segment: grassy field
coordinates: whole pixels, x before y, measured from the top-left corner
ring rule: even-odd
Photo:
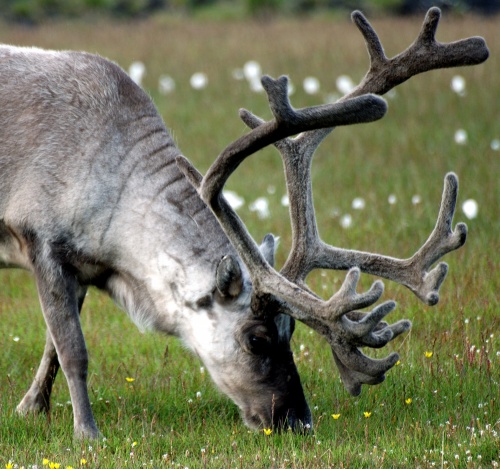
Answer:
[[[91,445],[72,441],[72,416],[67,387],[61,374],[56,381],[51,416],[17,417],[15,407],[30,384],[42,353],[45,329],[31,278],[24,271],[0,271],[0,467],[142,467],[237,468],[408,467],[491,468],[500,465],[500,321],[498,293],[500,289],[500,149],[500,115],[497,96],[500,92],[500,18],[443,17],[437,39],[446,42],[470,35],[484,35],[492,53],[488,61],[478,67],[436,71],[417,77],[399,87],[389,101],[389,113],[380,122],[336,130],[317,152],[313,172],[316,206],[322,238],[337,246],[374,251],[407,258],[425,241],[434,224],[446,171],[456,171],[460,180],[459,206],[469,198],[478,202],[478,215],[469,221],[459,207],[455,221],[467,221],[470,235],[464,248],[446,257],[451,270],[442,290],[440,303],[433,308],[421,304],[408,290],[387,282],[384,298],[398,301],[392,320],[403,317],[413,320],[413,331],[385,347],[400,352],[401,362],[380,386],[365,388],[359,399],[347,396],[325,343],[303,326],[298,328],[292,344],[315,423],[312,435],[250,433],[244,426],[233,403],[216,391],[205,371],[176,339],[138,332],[123,313],[98,291],[91,290],[84,306],[82,322],[91,357],[89,386],[95,417],[106,439]],[[323,102],[336,92],[335,79],[344,73],[359,81],[368,67],[362,37],[347,19],[282,20],[268,23],[192,21],[160,17],[142,22],[109,24],[105,22],[52,24],[33,29],[1,25],[0,42],[60,49],[80,49],[105,55],[126,68],[137,59],[146,65],[144,83],[185,155],[204,171],[224,146],[246,131],[236,112],[241,106],[269,119],[266,97],[251,91],[245,81],[234,80],[233,72],[249,60],[257,60],[266,74],[289,74],[296,90],[291,99],[296,108]],[[277,262],[283,262],[290,243],[287,209],[280,204],[284,188],[279,158],[272,148],[247,161],[227,185],[246,200],[239,212],[257,239],[270,231],[282,236]],[[373,20],[389,56],[413,42],[422,18]],[[319,272],[309,282],[315,290],[329,296],[341,284],[343,273]],[[267,197],[272,216],[262,219],[248,207],[257,197]],[[166,96],[158,91],[158,79],[166,73],[176,81],[175,91]],[[316,76],[322,85],[319,94],[307,95],[301,85],[306,76]],[[202,90],[193,90],[188,81],[194,72],[205,72],[209,84]],[[457,73],[466,80],[466,96],[460,96],[449,87]],[[467,140],[459,145],[454,137],[457,130],[466,130]],[[352,200],[360,197],[366,202],[363,210],[352,209]],[[349,213],[352,225],[344,229],[340,222]],[[363,276],[363,289],[374,279]]]

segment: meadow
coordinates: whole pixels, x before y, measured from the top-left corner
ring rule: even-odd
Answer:
[[[31,276],[23,271],[0,271],[0,467],[49,468],[181,467],[196,468],[388,468],[401,467],[492,468],[500,465],[500,275],[500,113],[497,99],[500,92],[500,18],[443,15],[436,37],[443,42],[474,35],[484,36],[492,53],[486,63],[475,67],[435,71],[412,78],[387,97],[390,111],[378,122],[337,129],[318,149],[313,166],[313,180],[319,229],[323,238],[336,246],[377,252],[398,257],[410,257],[426,239],[435,224],[445,173],[455,171],[461,183],[455,222],[466,221],[470,232],[465,247],[446,256],[450,269],[437,306],[426,307],[407,289],[386,281],[383,299],[395,299],[398,305],[389,319],[411,318],[413,330],[371,356],[385,356],[390,349],[402,357],[381,385],[364,388],[358,399],[349,396],[341,383],[326,342],[300,324],[291,343],[313,415],[315,430],[308,435],[280,434],[249,431],[242,423],[236,405],[216,391],[203,367],[175,338],[140,333],[109,298],[91,289],[83,307],[82,322],[90,354],[89,387],[95,418],[106,439],[92,443],[73,442],[68,389],[61,373],[56,380],[50,416],[17,417],[14,409],[31,383],[43,350],[45,329]],[[113,23],[107,21],[56,23],[27,28],[1,24],[0,42],[59,49],[78,49],[101,54],[127,68],[136,60],[146,65],[142,85],[152,97],[180,148],[203,172],[226,145],[246,131],[237,113],[242,106],[265,118],[271,118],[265,95],[251,90],[246,79],[237,79],[245,63],[253,59],[270,76],[288,74],[296,90],[290,98],[295,108],[322,103],[340,95],[335,82],[343,74],[360,81],[368,65],[362,37],[347,18],[282,19],[268,22],[200,20],[159,16],[144,21]],[[257,240],[269,231],[281,236],[278,264],[284,261],[291,242],[287,208],[281,201],[285,191],[279,155],[272,147],[247,160],[227,184],[245,201],[238,211]],[[405,19],[379,18],[372,21],[390,57],[408,46],[419,31],[422,17]],[[339,287],[345,272],[318,272],[310,276],[310,286],[328,297]],[[315,95],[305,92],[301,83],[312,75],[321,85]],[[201,89],[194,89],[189,80],[197,72],[208,79]],[[168,74],[176,88],[160,92],[159,79]],[[467,199],[477,202],[477,214],[465,213],[461,206]],[[466,87],[459,93],[450,86],[454,77],[461,76]],[[268,204],[269,215],[252,209],[258,198]],[[364,274],[359,288],[367,288],[374,279]]]

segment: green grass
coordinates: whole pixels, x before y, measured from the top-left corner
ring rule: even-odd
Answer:
[[[426,307],[402,287],[386,282],[385,299],[393,298],[399,303],[392,319],[411,318],[414,329],[385,348],[400,352],[401,362],[380,386],[365,388],[359,398],[349,397],[341,384],[326,343],[304,327],[299,327],[292,344],[315,422],[315,432],[308,436],[248,432],[232,403],[217,392],[201,366],[176,339],[150,334],[142,335],[107,297],[92,289],[84,306],[82,322],[91,357],[89,387],[96,421],[107,440],[92,444],[73,442],[68,390],[61,374],[56,382],[50,419],[42,416],[17,417],[15,407],[31,383],[43,349],[45,329],[31,278],[23,271],[0,271],[0,468],[12,461],[20,467],[42,467],[44,458],[65,467],[273,467],[277,468],[360,467],[408,467],[491,468],[500,464],[500,334],[499,304],[500,154],[489,146],[500,134],[497,96],[500,92],[498,19],[444,17],[437,36],[442,42],[477,34],[485,35],[492,54],[486,64],[471,68],[435,71],[415,78],[398,88],[385,119],[373,124],[337,129],[318,151],[313,172],[317,215],[323,238],[337,246],[375,251],[400,257],[410,256],[425,240],[434,224],[445,173],[454,170],[460,178],[459,206],[469,197],[479,202],[479,217],[467,221],[459,208],[455,219],[469,224],[469,238],[464,248],[445,257],[451,268],[437,307]],[[272,23],[192,21],[161,17],[138,23],[50,24],[33,30],[2,25],[0,42],[99,52],[126,67],[134,60],[143,60],[148,71],[144,82],[183,152],[204,171],[223,147],[245,131],[236,111],[242,106],[269,118],[266,100],[232,78],[231,71],[250,59],[258,60],[267,74],[289,74],[297,89],[291,99],[296,108],[317,103],[334,90],[336,76],[346,73],[359,80],[368,65],[362,39],[350,22],[320,20],[284,20]],[[283,262],[291,240],[286,209],[279,204],[284,191],[279,159],[271,148],[244,163],[227,185],[247,200],[240,212],[256,239],[271,231],[282,236],[277,262]],[[374,21],[389,55],[398,52],[415,38],[421,19]],[[338,289],[344,273],[322,273],[311,276],[310,286],[326,296]],[[246,207],[261,194],[269,198],[272,217],[261,221]],[[166,72],[176,79],[176,92],[165,97],[157,92],[157,78]],[[322,94],[311,97],[301,91],[301,80],[310,74],[320,78]],[[204,70],[210,79],[207,89],[195,92],[187,84],[191,73]],[[459,72],[467,80],[467,96],[459,97],[450,90],[450,79]],[[452,138],[459,127],[468,131],[468,144],[459,147]],[[335,213],[353,215],[353,227],[343,230]],[[360,212],[350,209],[354,197],[364,197],[367,207]],[[420,194],[422,203],[413,206],[411,197]],[[363,275],[362,288],[368,287],[372,279]],[[392,193],[398,198],[393,206],[386,201]],[[386,355],[385,349],[371,355]]]

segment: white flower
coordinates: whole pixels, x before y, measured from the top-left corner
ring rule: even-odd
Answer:
[[[173,78],[171,76],[167,75],[161,75],[159,79],[158,86],[159,92],[162,94],[168,94],[174,91],[175,89],[175,82]]]
[[[467,143],[468,135],[467,137],[467,132],[463,129],[459,129],[455,132],[454,137],[454,139],[457,144],[461,145],[465,145]]]
[[[412,197],[412,204],[415,205],[419,205],[417,204],[421,203],[421,196],[417,194]]]
[[[268,200],[264,197],[259,197],[253,202],[248,206],[251,211],[255,211],[260,219],[269,218],[270,216],[269,204]]]
[[[256,79],[260,80],[262,73],[261,67],[259,63],[258,62],[254,60],[250,60],[245,63],[243,67],[243,74],[245,78],[249,81]]]
[[[289,205],[289,199],[288,195],[283,195],[281,199],[281,205],[285,207],[288,207]]]
[[[309,76],[310,77],[306,77],[303,81],[303,85],[304,91],[308,94],[313,95],[318,93],[320,89],[320,84],[319,80],[315,77]]]
[[[495,151],[496,151],[500,150],[500,140],[498,139],[493,139],[490,144],[491,149]]]
[[[476,201],[472,199],[467,199],[462,205],[462,210],[465,216],[469,219],[473,219],[477,217],[478,211],[478,205]]]
[[[451,89],[456,93],[461,96],[465,96],[466,81],[463,77],[459,75],[456,75],[452,78],[451,83]]]
[[[236,192],[228,190],[224,190],[223,195],[230,206],[235,210],[237,210],[243,206],[245,202],[243,198],[236,193]]]
[[[352,208],[356,210],[360,210],[364,209],[366,204],[364,199],[360,197],[356,197],[352,202]]]
[[[392,205],[396,204],[397,200],[397,199],[396,195],[392,194],[391,195],[390,194],[388,198],[388,202],[391,206]]]
[[[140,86],[142,84],[142,80],[146,72],[146,69],[144,64],[143,63],[139,61],[134,61],[130,66],[128,71],[129,75],[134,82]]]
[[[197,89],[197,90],[205,88],[208,84],[208,78],[206,74],[202,72],[196,72],[191,76],[190,80],[190,84],[193,89]]]
[[[340,225],[344,228],[346,229],[351,227],[352,225],[352,217],[350,214],[346,214],[342,216],[340,220]]]
[[[341,93],[346,94],[350,92],[354,87],[354,83],[350,77],[346,75],[340,75],[336,80],[336,84],[337,88]]]

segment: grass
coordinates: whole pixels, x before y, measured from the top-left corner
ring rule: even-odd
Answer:
[[[398,88],[396,97],[389,99],[389,114],[378,123],[339,129],[318,149],[313,172],[317,214],[323,238],[337,246],[375,251],[400,257],[410,256],[427,237],[434,224],[445,172],[455,171],[460,179],[460,203],[471,197],[479,203],[478,218],[467,220],[459,208],[456,218],[469,224],[469,238],[464,248],[447,256],[450,269],[438,306],[427,308],[402,287],[386,282],[385,299],[394,298],[399,304],[391,319],[408,318],[414,322],[412,332],[385,348],[398,351],[403,358],[380,386],[365,388],[360,398],[349,398],[340,382],[326,344],[304,327],[298,327],[292,346],[314,418],[315,432],[308,436],[249,432],[243,425],[235,406],[213,388],[209,376],[176,339],[150,334],[142,335],[107,297],[92,289],[85,303],[82,322],[91,358],[89,388],[96,420],[107,439],[94,444],[73,442],[68,390],[61,375],[55,385],[51,416],[17,417],[15,407],[30,384],[43,350],[45,329],[31,278],[24,271],[0,271],[0,466],[37,467],[85,467],[246,467],[302,468],[335,467],[408,467],[491,468],[500,464],[500,338],[499,292],[500,154],[489,146],[500,134],[497,96],[500,91],[498,18],[444,17],[437,35],[442,42],[481,33],[486,39],[492,53],[487,63],[478,67],[437,71],[417,77]],[[148,68],[144,83],[184,153],[204,171],[223,147],[245,131],[236,110],[243,106],[266,118],[270,116],[264,96],[250,92],[245,82],[233,80],[232,71],[250,59],[258,60],[267,74],[289,74],[297,89],[291,100],[296,107],[318,103],[335,90],[335,78],[342,73],[360,80],[368,64],[361,36],[348,21],[284,20],[270,23],[195,21],[159,17],[136,23],[57,23],[30,29],[1,25],[0,41],[20,45],[88,50],[110,57],[126,68],[134,60],[142,60]],[[271,231],[282,236],[278,262],[283,262],[290,243],[287,210],[279,203],[284,190],[279,159],[271,148],[244,163],[227,185],[247,200],[240,212],[256,239]],[[420,18],[374,20],[389,56],[398,52],[416,37]],[[314,290],[330,296],[345,274],[321,272],[311,276],[310,283]],[[272,217],[261,221],[247,205],[260,195],[269,198]],[[310,74],[320,78],[322,94],[310,97],[301,90],[301,81]],[[158,76],[167,73],[176,79],[176,92],[165,96],[157,91]],[[199,70],[209,75],[209,87],[198,92],[189,88],[189,76]],[[467,80],[467,95],[461,98],[450,90],[450,80],[457,72]],[[459,127],[468,131],[467,145],[457,145],[452,137]],[[354,197],[364,197],[367,208],[357,212],[350,207]],[[348,230],[339,226],[340,215],[350,213],[354,224]],[[362,287],[366,288],[373,279],[363,276]],[[398,202],[392,205],[386,200],[394,194]],[[422,202],[413,205],[412,196],[419,195]]]

